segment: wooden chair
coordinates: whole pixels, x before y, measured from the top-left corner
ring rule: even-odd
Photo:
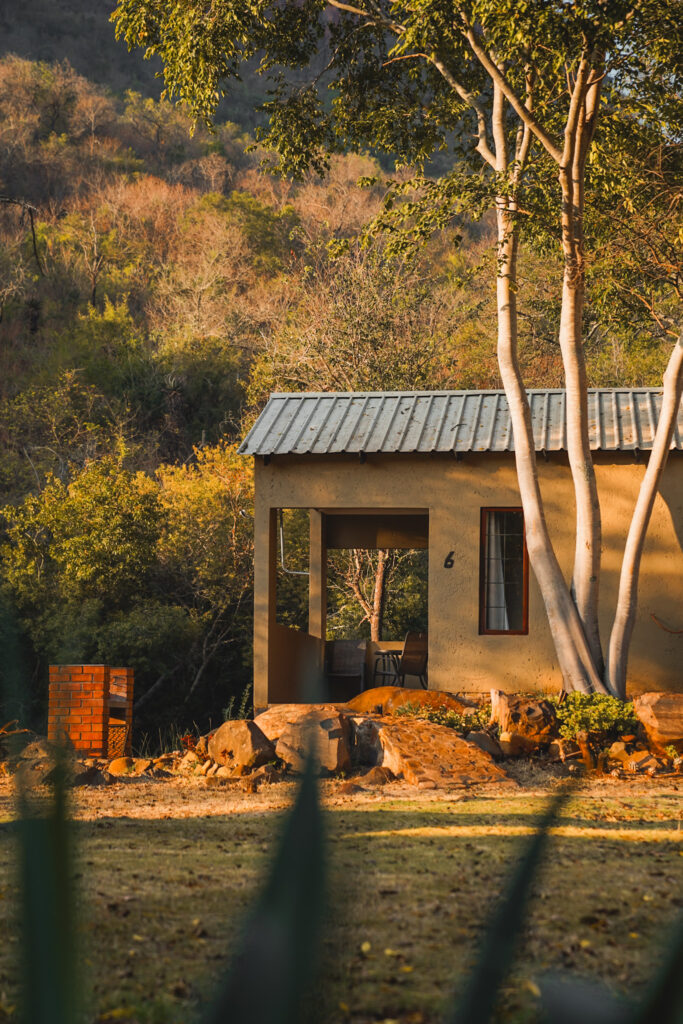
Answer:
[[[421,633],[410,631],[406,635],[402,651],[398,653],[394,651],[378,652],[375,662],[373,681],[374,685],[396,685],[405,686],[405,678],[407,674],[419,677],[422,688],[426,689],[428,684],[427,679],[428,640],[427,633]]]
[[[346,701],[364,689],[365,679],[365,669],[366,641],[340,639],[326,642],[325,653],[325,674],[331,701]]]

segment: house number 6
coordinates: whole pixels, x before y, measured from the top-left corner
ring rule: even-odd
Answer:
[[[454,565],[454,551],[450,551],[447,555],[445,559],[443,565],[445,569],[451,569]]]

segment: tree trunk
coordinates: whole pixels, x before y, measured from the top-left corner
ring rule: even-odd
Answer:
[[[663,378],[663,400],[652,449],[636,503],[626,542],[621,571],[617,605],[609,645],[606,679],[608,691],[623,700],[626,696],[626,676],[629,646],[636,618],[639,571],[646,535],[660,481],[666,464],[683,391],[683,333],[676,342]]]
[[[567,442],[568,457],[574,485],[576,512],[575,554],[572,578],[572,592],[597,671],[602,673],[603,661],[598,618],[598,608],[601,553],[601,515],[595,473],[589,444],[587,380],[582,339],[582,318],[584,299],[584,269],[571,260],[566,260],[564,273],[559,341],[565,370]]]
[[[383,620],[385,597],[385,588],[386,570],[389,554],[389,550],[382,549],[378,551],[378,561],[375,578],[372,610],[370,616],[370,640],[379,642],[382,638]]]
[[[594,662],[580,619],[554,552],[547,528],[538,478],[530,409],[519,366],[517,348],[516,271],[518,230],[508,208],[508,200],[501,196],[497,205],[499,271],[497,281],[498,357],[501,376],[509,406],[514,439],[516,467],[524,515],[527,547],[531,564],[542,594],[565,687],[573,690],[606,692]]]
[[[574,485],[576,508],[575,554],[571,589],[596,669],[602,676],[603,658],[599,629],[598,606],[601,553],[601,520],[599,499],[589,440],[587,379],[582,327],[585,291],[584,231],[583,227],[585,160],[594,127],[599,84],[590,85],[587,61],[583,63],[577,78],[565,132],[565,144],[559,171],[559,179],[562,195],[562,242],[564,266],[559,340],[564,365],[566,397],[567,451]]]

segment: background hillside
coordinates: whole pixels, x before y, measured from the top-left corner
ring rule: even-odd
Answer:
[[[492,236],[488,224],[455,223],[432,239],[417,261],[386,259],[381,240],[362,248],[354,239],[382,201],[382,170],[374,158],[350,154],[334,158],[328,177],[292,184],[261,172],[263,154],[251,148],[259,84],[252,78],[226,103],[215,135],[192,127],[182,110],[160,100],[152,67],[114,41],[108,5],[32,0],[21,7],[0,6],[0,330],[0,537],[4,608],[19,626],[33,689],[18,696],[21,716],[41,723],[49,661],[94,661],[134,665],[143,702],[137,718],[143,728],[216,720],[250,680],[251,548],[251,469],[234,448],[271,390],[304,389],[497,387]],[[562,384],[556,333],[559,302],[555,255],[526,249],[520,291],[522,360],[529,387]],[[637,338],[616,316],[606,328],[588,304],[591,382],[604,385],[658,383],[667,351],[656,334]],[[426,614],[418,580],[426,567],[402,562],[392,565],[394,602],[387,609],[387,630],[395,636]],[[368,629],[350,583],[355,567],[341,560],[333,569],[330,626],[340,634]],[[304,612],[305,595],[291,585],[284,589],[283,616],[293,622]],[[329,242],[348,241],[345,255],[331,260]],[[292,559],[305,557],[292,522]],[[372,589],[374,566],[364,564],[362,586]],[[360,175],[378,175],[374,188],[357,188]]]
[[[33,61],[58,62],[67,61],[76,72],[96,84],[121,93],[132,88],[147,97],[159,98],[164,81],[156,77],[162,63],[156,58],[145,60],[140,49],[129,53],[125,43],[116,41],[110,15],[115,6],[114,0],[29,0],[22,4],[0,0],[0,45],[2,54],[13,54]],[[241,81],[233,85],[229,102],[223,104],[221,115],[252,131],[260,119],[257,107],[265,99],[265,80],[248,70]]]
[[[121,91],[131,88],[158,99],[161,86],[154,76],[161,66],[158,60],[144,61],[139,50],[129,54],[126,45],[116,41],[109,17],[116,3],[103,0],[93,3],[88,0],[28,0],[21,4],[0,0],[0,30],[3,54],[13,54],[34,61],[59,62],[68,61],[75,70],[97,84]]]

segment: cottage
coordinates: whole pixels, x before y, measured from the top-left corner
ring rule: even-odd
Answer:
[[[497,391],[273,394],[239,451],[255,457],[255,570],[254,705],[306,699],[303,684],[312,667],[322,667],[326,653],[327,553],[330,548],[407,548],[428,550],[428,687],[459,691],[559,689],[561,682],[541,595],[527,560],[508,406],[503,392]],[[640,577],[638,622],[633,637],[629,667],[629,692],[681,689],[683,668],[683,407],[649,529]],[[603,516],[602,634],[609,636],[624,541],[652,442],[661,400],[661,389],[596,389],[589,392],[590,430]],[[574,495],[566,451],[565,392],[550,389],[529,391],[541,486],[551,535],[567,577],[572,570],[574,540]],[[277,620],[278,511],[282,509],[307,509],[310,517],[309,606],[308,629],[295,629]],[[364,685],[372,685],[379,647],[396,646],[394,641],[364,645]]]

